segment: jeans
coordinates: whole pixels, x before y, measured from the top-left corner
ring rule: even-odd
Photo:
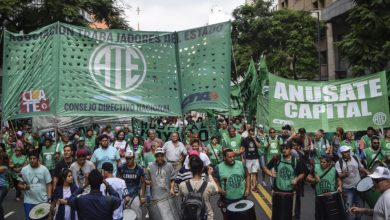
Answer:
[[[30,212],[33,207],[37,205],[36,204],[32,204],[24,203],[24,207],[25,217],[26,220],[30,220],[29,215]]]
[[[0,187],[0,220],[4,220],[4,213],[3,204],[2,206],[3,201],[5,198],[8,192],[8,188],[4,187]]]
[[[348,210],[352,207],[358,207],[363,208],[364,206],[364,202],[360,197],[358,191],[354,188],[349,189],[343,188],[343,194],[345,206],[346,210]],[[359,220],[361,219],[360,215],[353,215],[349,213],[348,212],[347,219],[350,220]]]

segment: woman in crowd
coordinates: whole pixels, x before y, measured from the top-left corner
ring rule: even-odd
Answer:
[[[26,155],[23,155],[22,148],[19,146],[18,145],[15,149],[14,153],[11,157],[10,161],[9,162],[9,167],[12,173],[12,177],[15,187],[17,184],[17,178],[20,173],[21,169],[26,165],[27,165],[27,159]],[[16,201],[20,201],[22,193],[21,194],[21,190],[16,187]]]
[[[138,165],[142,166],[144,165],[143,160],[143,147],[141,144],[141,142],[140,137],[136,136],[135,136],[131,138],[130,143],[126,148],[126,152],[131,151],[135,154],[135,161]]]

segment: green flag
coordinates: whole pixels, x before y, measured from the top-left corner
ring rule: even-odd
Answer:
[[[308,131],[312,132],[321,128],[327,131],[335,131],[336,127],[342,127],[346,130],[365,130],[369,125],[378,128],[389,127],[389,112],[386,76],[385,71],[377,73],[350,79],[323,82],[301,81],[290,80],[269,74],[269,114],[270,126],[280,129],[283,125],[288,124],[297,128],[304,127]]]
[[[258,95],[257,99],[256,120],[257,124],[262,124],[267,130],[269,127],[269,120],[268,122],[269,114],[269,110],[268,89],[269,89],[268,80],[269,74],[267,65],[266,64],[266,60],[264,56],[261,56],[258,66],[259,66],[258,73],[259,71],[259,79],[260,83]]]
[[[229,115],[234,116],[238,116],[242,114],[243,104],[241,96],[240,86],[238,85],[234,85],[232,86],[231,87],[231,107]]]

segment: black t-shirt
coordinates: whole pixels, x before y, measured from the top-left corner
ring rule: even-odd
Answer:
[[[63,171],[70,168],[71,164],[75,161],[72,159],[72,162],[68,163],[67,164],[63,158],[59,163],[56,164],[54,172],[54,177],[60,178],[62,174]]]
[[[248,138],[244,138],[241,142],[241,146],[245,148],[245,158],[248,159],[259,159],[259,156],[258,149],[254,141],[251,137],[246,137]],[[255,141],[259,142],[261,141],[257,140]]]

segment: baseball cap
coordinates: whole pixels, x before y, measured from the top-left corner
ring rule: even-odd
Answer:
[[[199,152],[196,150],[191,150],[189,154],[189,156],[199,156]]]
[[[85,141],[85,137],[79,137],[78,141],[80,142],[81,141]]]
[[[154,154],[156,155],[160,153],[163,154],[165,153],[163,148],[160,148],[160,147],[156,149]]]
[[[373,179],[390,179],[390,172],[388,168],[384,167],[376,167],[375,171],[371,174],[367,176],[371,177]]]
[[[102,168],[104,171],[113,172],[113,167],[112,163],[108,162],[104,162],[102,166]]]
[[[264,128],[262,124],[258,124],[257,127],[258,128]]]
[[[125,158],[133,157],[134,155],[135,154],[131,151],[129,151],[125,153]]]
[[[348,151],[350,151],[350,148],[347,146],[341,146],[340,149],[341,154],[342,153]]]

